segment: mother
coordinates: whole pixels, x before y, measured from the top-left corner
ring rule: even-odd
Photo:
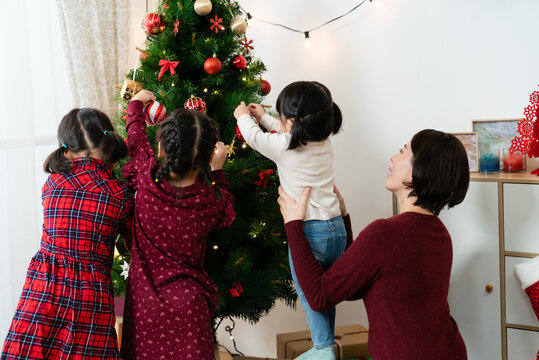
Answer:
[[[466,153],[460,141],[450,134],[428,129],[420,131],[396,154],[391,157],[390,173],[384,186],[396,196],[399,209],[399,215],[386,219],[376,220],[365,228],[337,262],[325,272],[315,259],[303,234],[302,222],[310,189],[306,189],[301,200],[297,203],[280,188],[278,201],[284,220],[296,274],[311,308],[316,311],[334,306],[342,301],[363,298],[369,321],[369,350],[374,360],[438,359],[458,360],[467,359],[466,348],[455,321],[451,316],[447,300],[452,261],[452,244],[450,236],[438,215],[445,206],[452,207],[464,201],[469,183],[469,167]],[[352,238],[349,214],[340,195],[337,190],[348,234]]]

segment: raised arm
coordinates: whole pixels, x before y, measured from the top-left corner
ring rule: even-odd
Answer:
[[[130,186],[136,189],[136,177],[143,164],[150,158],[154,156],[153,150],[146,133],[146,126],[144,112],[144,107],[147,102],[156,98],[151,92],[145,90],[138,92],[128,106],[128,111],[126,124],[127,134],[127,141],[129,152],[131,158],[127,164],[123,166],[122,174]]]
[[[280,132],[280,121],[267,114],[261,104],[251,103],[247,107],[251,115],[255,116],[256,120],[268,131]]]

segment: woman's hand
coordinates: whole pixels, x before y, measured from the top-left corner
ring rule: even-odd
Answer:
[[[255,116],[256,119],[259,123],[261,119],[265,114],[265,111],[263,107],[260,104],[252,103],[248,105],[248,109],[249,109],[251,115]]]
[[[240,105],[237,106],[234,112],[234,115],[236,119],[239,119],[239,117],[245,114],[250,115],[250,112],[248,108],[245,104],[246,103],[242,101]]]
[[[311,189],[310,187],[306,187],[299,202],[297,202],[287,194],[280,185],[278,190],[279,194],[277,201],[280,207],[280,210],[283,217],[285,223],[296,220],[303,220],[305,216],[306,212],[307,205],[310,194]]]
[[[218,170],[223,168],[224,163],[227,157],[227,149],[223,142],[218,142],[215,144],[215,148],[214,153],[210,161],[210,166],[212,171]]]
[[[138,100],[145,104],[150,101],[155,101],[156,99],[155,95],[151,92],[147,90],[142,90],[136,94],[132,99],[131,101]]]
[[[341,216],[344,216],[348,214],[344,200],[336,185],[334,185],[334,192],[336,195],[340,204]]]

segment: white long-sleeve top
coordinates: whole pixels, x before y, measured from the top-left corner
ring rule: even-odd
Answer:
[[[291,133],[280,133],[280,121],[266,114],[261,118],[260,122],[269,132],[263,132],[253,118],[247,114],[243,114],[237,121],[240,130],[247,144],[252,148],[276,163],[280,182],[286,193],[297,201],[301,198],[303,191],[306,187],[312,187],[306,213],[305,220],[328,220],[341,215],[339,202],[333,190],[335,179],[333,164],[333,153],[330,139],[318,142],[311,142],[293,150],[287,150],[291,139]],[[270,133],[271,129],[278,133]]]

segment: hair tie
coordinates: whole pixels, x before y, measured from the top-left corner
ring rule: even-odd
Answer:
[[[105,137],[107,135],[108,131],[106,129],[104,132]]]
[[[62,144],[62,148],[63,146],[66,150],[67,148],[66,144]]]

